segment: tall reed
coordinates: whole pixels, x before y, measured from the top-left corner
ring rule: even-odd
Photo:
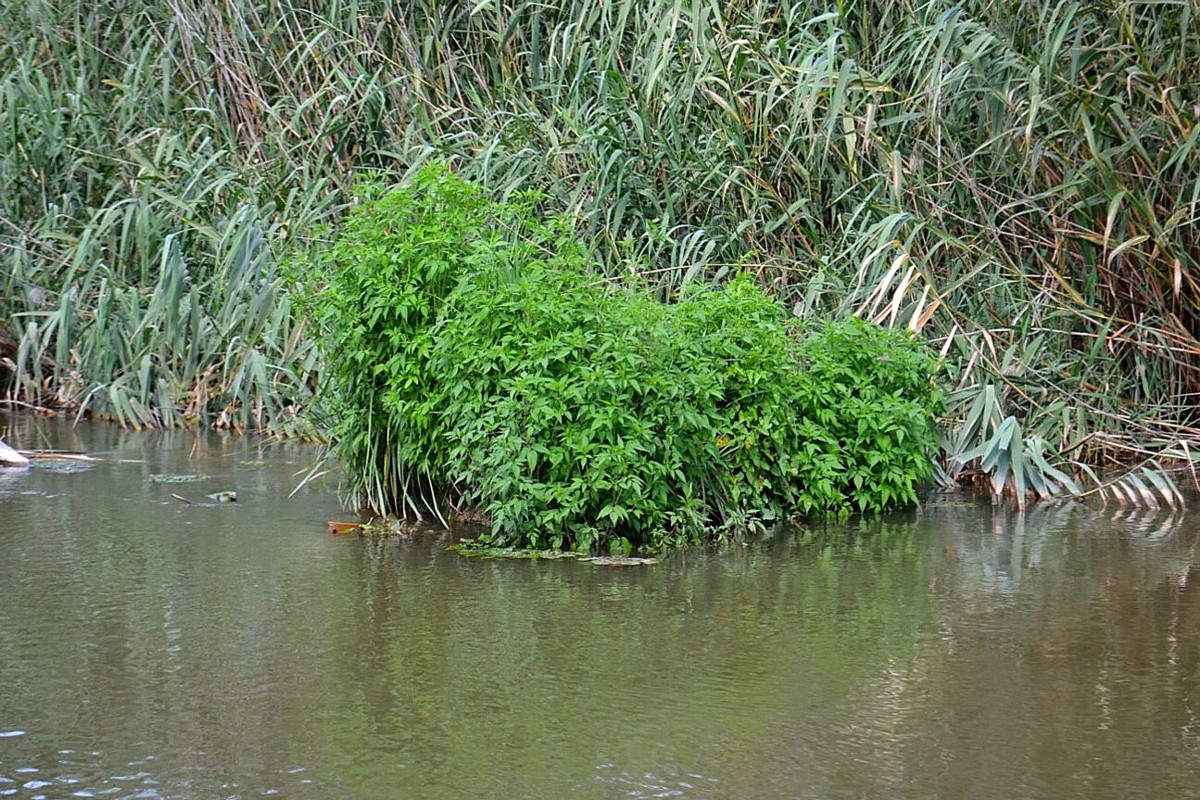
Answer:
[[[1033,4],[1004,0],[850,0],[777,3],[766,0],[602,0],[379,3],[366,0],[108,0],[88,8],[45,1],[0,9],[7,38],[0,46],[0,257],[5,265],[4,308],[21,342],[13,361],[22,398],[46,393],[131,421],[168,424],[187,411],[228,412],[249,427],[303,402],[313,358],[301,323],[291,317],[273,265],[282,254],[315,245],[304,234],[336,217],[362,170],[383,170],[398,180],[435,154],[502,197],[533,188],[575,217],[595,258],[612,274],[637,272],[669,297],[685,283],[722,281],[730,272],[752,270],[801,316],[859,315],[920,330],[941,348],[957,380],[946,447],[962,455],[998,434],[982,414],[1014,417],[1051,449],[1091,462],[1124,458],[1136,446],[1185,442],[1194,435],[1199,345],[1200,38],[1192,0]]]

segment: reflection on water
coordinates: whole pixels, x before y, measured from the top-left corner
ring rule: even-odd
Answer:
[[[330,486],[312,486],[287,497],[313,453],[308,447],[192,433],[146,434],[25,422],[1,435],[20,447],[65,447],[103,454],[86,473],[37,469],[0,478],[0,796],[159,798],[259,797],[436,798],[1111,797],[1200,796],[1200,568],[1197,527],[1190,517],[1121,513],[1076,505],[1032,508],[1023,515],[973,503],[939,501],[908,517],[806,528],[719,552],[677,552],[653,568],[605,569],[572,562],[501,562],[464,559],[446,552],[437,531],[407,541],[329,538],[324,522],[340,516]],[[235,506],[185,506],[170,496],[237,490]],[[152,483],[147,476],[174,472],[206,476],[182,487]]]

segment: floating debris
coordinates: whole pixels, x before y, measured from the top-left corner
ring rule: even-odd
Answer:
[[[446,549],[468,557],[496,559],[551,560],[556,560],[570,558],[579,558],[580,554],[567,551],[545,550],[538,550],[510,547],[499,547],[489,546],[472,539],[463,539],[451,545]]]
[[[206,478],[207,476],[195,474],[150,474],[146,480],[152,483],[158,483],[169,484],[195,482]]]
[[[653,557],[637,557],[618,555],[597,555],[591,556],[570,551],[550,550],[537,550],[509,547],[494,547],[485,545],[474,540],[464,539],[446,548],[463,556],[494,559],[548,560],[574,559],[597,566],[623,567],[658,564],[660,559]]]
[[[608,556],[581,557],[582,562],[590,563],[597,566],[623,567],[645,565],[650,565],[659,563],[659,559],[652,557]]]
[[[46,450],[41,450],[37,451],[25,451],[23,454],[34,460],[58,460],[88,462],[98,462],[102,460],[93,456],[83,453],[72,451]],[[139,461],[135,461],[129,462],[121,461],[121,463],[142,463]]]
[[[85,472],[95,468],[94,459],[67,458],[59,456],[39,456],[34,458],[32,466],[37,469],[52,473],[69,474]]]
[[[236,492],[226,491],[206,495],[206,498],[212,502],[197,502],[178,494],[171,494],[172,498],[189,506],[204,507],[211,507],[236,502]]]

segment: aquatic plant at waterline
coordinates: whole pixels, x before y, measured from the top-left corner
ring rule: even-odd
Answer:
[[[940,393],[930,380],[935,362],[911,336],[855,319],[815,327],[795,338],[783,308],[745,274],[718,288],[689,287],[670,303],[657,299],[645,282],[604,279],[563,219],[535,215],[533,199],[498,204],[442,167],[428,167],[408,186],[387,193],[369,189],[331,245],[299,272],[324,331],[326,413],[334,428],[334,453],[349,472],[351,497],[381,512],[445,517],[449,509],[479,509],[489,518],[492,545],[589,549],[604,545],[623,548],[695,541],[713,533],[741,531],[793,515],[903,507],[915,503],[917,486],[930,477]]]
[[[955,417],[963,420],[949,442],[943,444],[943,452],[947,454],[945,470],[947,482],[964,481],[969,468],[984,480],[994,498],[1010,497],[1022,510],[1030,496],[1045,500],[1077,495],[1081,492],[1074,478],[1051,463],[1045,454],[1045,444],[1039,437],[1023,435],[1021,426],[1015,416],[1004,414],[999,393],[994,385],[968,387],[951,395],[951,402],[969,402],[968,409]]]
[[[20,336],[11,361],[15,396],[29,403],[62,406],[133,427],[170,427],[205,420],[220,428],[297,431],[299,408],[309,399],[308,379],[317,366],[304,321],[292,313],[290,299],[281,288],[260,213],[249,205],[239,208],[221,231],[188,231],[150,203],[130,201],[125,214],[94,220],[82,230],[92,245],[75,245],[75,256],[89,260],[79,263],[38,260],[10,274],[5,292],[28,299],[23,308],[10,317]],[[127,246],[137,248],[135,259],[121,263],[112,254]],[[138,245],[125,241],[133,236],[147,239]],[[46,285],[61,285],[57,293],[40,288]],[[153,268],[138,262],[157,258]],[[158,230],[138,227],[147,221]]]
[[[494,209],[479,188],[450,175],[444,168],[434,167],[419,172],[407,191],[384,192],[380,186],[361,186],[361,202],[351,210],[328,248],[292,265],[302,306],[319,323],[323,361],[319,402],[312,411],[336,445],[336,454],[347,470],[347,500],[404,516],[438,513],[437,499],[445,493],[444,443],[436,435],[437,419],[420,409],[421,398],[432,389],[434,377],[429,365],[434,329],[445,301],[489,242],[496,243]]]
[[[1177,452],[1145,453],[1140,463],[1103,477],[1085,461],[1073,459],[1049,446],[1041,434],[1026,435],[1017,417],[1006,412],[1004,401],[1005,392],[993,384],[963,386],[949,395],[950,418],[958,424],[947,432],[942,445],[942,464],[937,469],[939,481],[945,485],[964,484],[986,487],[995,500],[1011,500],[1022,510],[1031,499],[1050,500],[1098,498],[1106,504],[1110,499],[1118,505],[1157,508],[1163,503],[1172,507],[1183,506],[1184,499],[1168,468],[1169,461],[1193,460],[1185,445]],[[1068,454],[1086,444],[1086,438],[1066,449]]]
[[[0,341],[0,377],[8,378],[10,396],[24,403],[69,408],[134,427],[169,427],[202,421],[237,430],[297,430],[299,407],[309,399],[308,381],[316,367],[304,320],[295,316],[276,272],[276,248],[287,242],[290,227],[261,186],[250,186],[250,175],[222,161],[224,154],[203,125],[193,137],[167,130],[133,132],[119,145],[110,146],[111,131],[81,123],[101,114],[101,97],[77,97],[78,108],[65,108],[45,83],[27,75],[8,82],[0,95],[0,167],[9,163],[16,178],[0,198],[0,311],[13,330],[9,341]],[[288,205],[292,224],[316,221],[329,208],[318,187]],[[68,153],[114,153],[110,160],[65,162]]]
[[[226,277],[243,273],[213,253],[253,218],[272,255],[309,246],[300,233],[339,214],[362,170],[384,169],[402,177],[433,156],[504,198],[536,189],[574,217],[579,238],[608,275],[634,269],[663,297],[748,270],[806,321],[855,314],[918,332],[938,349],[958,387],[997,386],[1024,439],[1041,439],[1049,464],[1134,465],[1148,452],[1189,458],[1198,437],[1200,207],[1197,87],[1200,83],[1200,20],[1191,1],[999,3],[983,0],[895,0],[694,2],[623,0],[387,4],[350,0],[122,0],[103,4],[0,2],[0,177],[0,321],[24,347],[16,400],[60,399],[130,423],[175,424],[196,415],[251,428],[305,402],[312,364],[302,322],[290,327],[265,260],[260,284],[238,290]],[[188,345],[149,298],[163,264],[179,257],[212,325],[201,339],[202,360],[170,358]],[[21,353],[0,330],[0,388],[4,389]],[[123,312],[109,331],[94,326],[104,303]],[[949,427],[960,427],[969,404],[951,404]]]
[[[4,3],[0,13],[0,165],[0,386],[9,402],[69,409],[133,427],[184,425],[201,421],[232,429],[298,432],[298,411],[308,398],[315,351],[274,270],[277,251],[290,249],[290,230],[310,226],[338,205],[323,177],[281,166],[262,153],[243,159],[207,99],[174,84],[183,64],[165,43],[179,44],[179,37],[158,28],[164,8],[125,3],[67,7]]]

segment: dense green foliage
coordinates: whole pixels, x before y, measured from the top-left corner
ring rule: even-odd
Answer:
[[[297,274],[310,296],[304,306],[314,314],[325,334],[320,413],[350,476],[350,496],[380,511],[422,514],[423,508],[410,504],[416,497],[437,497],[442,489],[427,485],[432,476],[444,477],[444,465],[429,461],[440,454],[429,412],[421,403],[434,385],[430,367],[433,330],[448,295],[460,281],[487,240],[494,213],[477,188],[434,169],[423,171],[411,191],[383,193],[369,186],[361,203],[350,213],[334,243]]]
[[[226,428],[295,430],[298,410],[307,402],[314,355],[303,321],[296,318],[275,272],[275,247],[288,241],[294,225],[309,226],[335,202],[322,175],[286,176],[291,168],[243,155],[205,92],[186,72],[186,35],[162,29],[164,4],[117,2],[78,4],[39,2],[0,5],[0,211],[0,318],[9,323],[8,337],[0,331],[1,385],[20,401],[76,408],[134,426],[174,426],[203,420]]]
[[[662,297],[748,269],[803,320],[857,316],[918,331],[943,352],[951,376],[945,468],[957,475],[966,453],[1015,453],[1035,439],[1051,462],[1114,463],[1141,452],[1188,453],[1200,387],[1200,38],[1194,0],[1029,3],[1012,0],[804,0],[784,4],[762,0],[602,0],[379,3],[372,0],[106,0],[87,4],[38,0],[0,4],[0,313],[10,323],[0,342],[0,382],[21,402],[56,401],[138,424],[178,424],[198,417],[241,428],[291,424],[293,408],[307,404],[315,362],[304,320],[294,315],[274,269],[275,258],[309,246],[302,236],[339,215],[361,170],[383,170],[401,180],[434,155],[449,160],[459,174],[507,198],[535,189],[572,217],[588,252],[610,274],[638,272]]]
[[[915,504],[917,484],[929,480],[939,393],[930,380],[934,361],[908,336],[857,319],[821,327],[796,343],[785,326],[785,311],[745,274],[719,289],[690,289],[671,304],[657,300],[645,284],[602,280],[563,220],[539,222],[528,204],[487,204],[471,185],[436,167],[423,170],[412,186],[368,198],[352,211],[333,244],[308,269],[314,306],[328,331],[323,360],[330,366],[322,395],[329,403],[338,456],[352,477],[354,489],[378,512],[437,513],[446,505],[482,510],[491,521],[493,544],[533,547],[659,546],[799,514],[891,508]]]

